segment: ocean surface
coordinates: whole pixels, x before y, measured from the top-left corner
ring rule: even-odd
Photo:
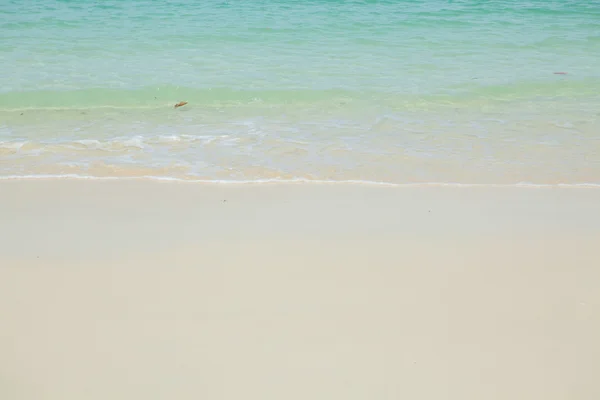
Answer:
[[[385,183],[538,184],[600,184],[600,0],[493,0],[485,1],[397,0],[379,1],[319,0],[27,0],[0,1],[0,178],[68,176],[93,177],[132,177],[231,182],[295,180],[381,182]],[[185,107],[173,108],[178,101],[188,101]]]

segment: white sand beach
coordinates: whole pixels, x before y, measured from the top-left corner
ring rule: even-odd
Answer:
[[[8,180],[0,182],[0,399],[44,400],[221,399],[452,399],[594,400],[600,398],[600,224],[600,188],[472,187],[385,187],[350,185],[212,185],[131,181]]]

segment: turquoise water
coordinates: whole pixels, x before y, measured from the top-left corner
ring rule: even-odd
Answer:
[[[0,6],[0,177],[30,176],[157,177],[197,180],[247,181],[268,180],[353,180],[398,183],[423,182],[495,183],[600,183],[600,2],[579,0],[481,1],[281,1],[243,0],[225,1],[174,1],[132,0],[110,1],[6,0]],[[178,101],[188,101],[188,106],[172,108]]]

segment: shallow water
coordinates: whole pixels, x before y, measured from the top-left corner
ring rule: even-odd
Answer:
[[[600,183],[600,3],[587,1],[344,1],[169,1],[133,0],[83,4],[77,1],[36,0],[24,3],[11,0],[0,5],[0,177],[29,176],[157,177],[196,180],[245,181],[297,179],[404,183],[421,182],[495,183]],[[190,104],[174,110],[173,105],[183,99]]]

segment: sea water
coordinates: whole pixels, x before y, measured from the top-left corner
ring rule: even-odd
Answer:
[[[5,0],[0,3],[0,177],[68,176],[129,178],[133,177],[230,182],[267,181],[354,181],[387,183],[600,184],[600,0],[389,0],[385,1],[315,0]],[[181,100],[189,104],[173,108]]]

